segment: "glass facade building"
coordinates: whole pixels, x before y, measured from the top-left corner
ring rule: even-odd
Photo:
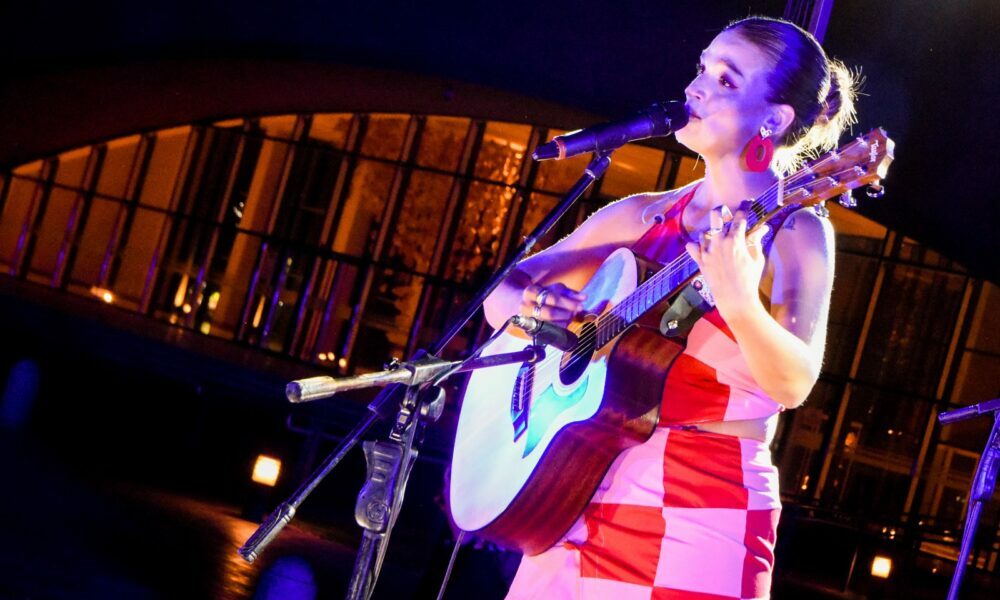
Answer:
[[[113,305],[117,309],[234,344],[246,350],[281,356],[335,375],[376,370],[391,356],[406,356],[437,339],[474,293],[577,178],[588,158],[540,163],[529,160],[532,147],[561,132],[542,125],[407,113],[311,113],[235,119],[139,133],[68,151],[0,173],[0,268],[7,277]],[[774,447],[785,501],[817,518],[845,518],[889,541],[907,536],[915,562],[953,561],[973,471],[990,425],[986,418],[941,428],[935,419],[940,411],[1000,396],[1000,291],[934,251],[839,206],[829,206],[837,234],[836,275],[825,364],[819,383],[804,406],[783,416]],[[679,148],[631,145],[616,152],[609,172],[541,244],[548,246],[601,206],[626,194],[677,187],[701,176],[699,161]],[[976,557],[982,570],[997,573],[1000,496],[996,494],[979,527],[990,535]],[[485,337],[487,327],[481,317],[470,323],[445,351],[457,356]]]

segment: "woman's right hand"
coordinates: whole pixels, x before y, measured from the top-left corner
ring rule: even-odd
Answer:
[[[557,283],[547,286],[542,286],[535,284],[527,285],[522,294],[521,314],[566,327],[583,311],[583,303],[586,299],[586,295],[570,288],[561,283]]]

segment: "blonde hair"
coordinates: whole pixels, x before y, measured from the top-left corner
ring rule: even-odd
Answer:
[[[789,172],[795,170],[807,159],[815,157],[836,147],[844,130],[856,123],[855,100],[860,77],[838,60],[828,58],[818,41],[810,33],[787,21],[761,16],[756,16],[731,23],[725,30],[732,31],[759,48],[774,61],[775,67],[766,80],[770,89],[767,98],[770,103],[791,105],[795,113],[795,119],[781,137],[775,140],[776,150],[774,164],[779,171]]]

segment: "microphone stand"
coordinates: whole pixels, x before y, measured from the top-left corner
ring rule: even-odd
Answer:
[[[1000,461],[1000,398],[959,409],[942,413],[937,418],[944,425],[990,412],[994,412],[994,422],[986,445],[977,466],[969,496],[967,515],[963,532],[959,556],[949,589],[948,600],[957,600],[974,539],[981,515],[983,503],[990,499],[994,490]]]
[[[612,149],[596,152],[584,173],[557,205],[522,242],[505,265],[490,278],[447,331],[432,344],[430,351],[418,350],[409,363],[394,362],[385,373],[353,379],[352,386],[387,385],[368,406],[369,413],[345,438],[289,499],[272,512],[237,552],[251,564],[294,517],[298,507],[369,429],[379,420],[390,419],[393,405],[398,407],[389,442],[368,442],[364,443],[369,477],[359,494],[355,518],[364,531],[347,596],[351,599],[366,599],[370,597],[381,567],[388,539],[396,519],[408,476],[418,451],[413,449],[415,425],[421,414],[429,421],[436,420],[443,408],[443,391],[434,383],[430,387],[431,392],[422,391],[422,386],[439,376],[441,380],[457,370],[454,366],[443,367],[436,357],[477,313],[485,300],[547,232],[609,167]],[[286,394],[292,402],[320,399],[336,393],[315,381],[328,378],[313,378],[288,384]],[[384,384],[377,375],[386,376]]]

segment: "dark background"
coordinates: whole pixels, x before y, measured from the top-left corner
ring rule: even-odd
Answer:
[[[76,3],[54,0],[4,5],[0,10],[0,66],[6,77],[0,92],[0,164],[10,166],[113,133],[93,113],[131,110],[157,76],[155,65],[241,59],[368,66],[422,74],[514,92],[609,118],[625,115],[657,99],[680,98],[698,53],[727,21],[753,13],[782,15],[785,2],[722,1],[646,2],[640,0],[553,2],[329,2],[301,0],[282,2],[126,2]],[[824,44],[830,54],[861,70],[865,80],[855,133],[883,125],[897,143],[896,161],[887,180],[888,195],[880,202],[864,201],[859,211],[959,261],[979,276],[998,281],[994,175],[1000,166],[992,147],[998,128],[1000,73],[994,64],[1000,53],[1000,8],[993,0],[891,1],[838,0],[834,3]],[[75,78],[72,90],[59,85],[65,75],[125,64],[150,66],[147,76],[118,82],[111,90],[101,78],[93,78],[92,88],[104,87],[101,103],[81,102],[88,84]],[[199,102],[179,89],[164,95],[162,104],[182,103],[196,113]],[[587,125],[578,117],[567,125]],[[308,82],[299,93],[309,96]]]

